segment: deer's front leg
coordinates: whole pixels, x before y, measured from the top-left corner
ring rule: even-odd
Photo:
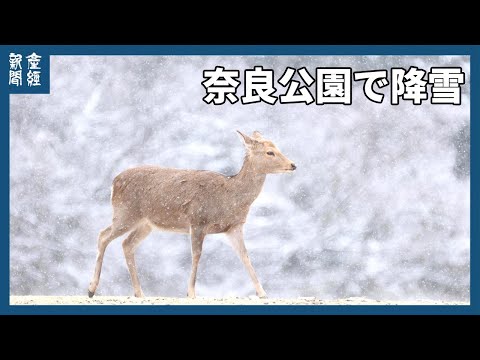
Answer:
[[[202,251],[203,241],[205,237],[204,229],[199,227],[191,227],[191,244],[192,262],[192,266],[191,273],[188,285],[188,297],[193,299],[196,295],[195,294],[195,287],[198,264],[201,256]]]
[[[232,246],[243,263],[249,274],[256,290],[256,294],[261,298],[266,298],[267,294],[260,283],[258,279],[255,271],[248,255],[248,253],[244,243],[243,232],[243,225],[239,225],[231,228],[227,233],[229,239]]]

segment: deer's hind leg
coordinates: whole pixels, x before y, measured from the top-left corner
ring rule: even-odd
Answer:
[[[135,297],[144,297],[143,291],[142,291],[139,280],[136,267],[134,255],[136,249],[141,242],[149,235],[152,230],[151,226],[147,224],[140,225],[128,235],[128,237],[123,241],[122,245],[127,265],[131,278],[132,283],[134,290]]]
[[[135,226],[135,222],[130,220],[125,221],[117,217],[114,217],[112,224],[100,232],[98,238],[98,249],[97,253],[95,269],[94,274],[89,286],[88,291],[88,296],[93,297],[98,286],[100,278],[105,251],[108,245],[115,239],[131,230]]]

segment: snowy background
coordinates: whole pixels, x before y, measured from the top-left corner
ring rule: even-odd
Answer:
[[[246,226],[246,245],[264,287],[270,297],[315,296],[326,299],[361,296],[377,299],[405,300],[412,299],[469,300],[470,85],[469,57],[327,57],[199,57],[117,57],[71,56],[51,58],[51,95],[10,95],[10,289],[12,295],[85,295],[94,268],[98,232],[111,223],[110,184],[115,175],[128,167],[147,163],[180,168],[206,169],[233,175],[241,167],[244,151],[235,129],[251,134],[254,129],[273,141],[299,167],[294,174],[269,175],[262,193],[253,205]],[[427,71],[432,66],[462,66],[467,82],[462,88],[462,106],[432,105],[427,101],[420,106],[401,100],[398,106],[390,105],[389,86],[379,90],[386,95],[383,104],[371,103],[362,92],[363,81],[353,83],[353,105],[255,104],[205,105],[202,71],[218,65],[242,71],[238,95],[243,95],[243,70],[258,65],[274,69],[277,81],[287,66],[299,68],[305,65],[312,75],[316,66],[351,67],[356,71],[416,66]],[[185,296],[191,261],[188,235],[153,232],[136,252],[139,275],[146,296]],[[248,275],[222,235],[207,236],[197,278],[197,296],[247,296],[255,293]],[[107,248],[98,295],[134,295],[121,247],[122,239],[117,239]],[[276,82],[277,96],[286,90]]]

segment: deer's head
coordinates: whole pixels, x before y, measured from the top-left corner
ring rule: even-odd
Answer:
[[[252,163],[256,171],[264,174],[273,173],[280,173],[291,172],[296,169],[296,165],[283,154],[276,146],[273,142],[263,138],[261,134],[256,130],[251,137],[244,134],[237,130],[243,141],[247,151],[247,155]]]

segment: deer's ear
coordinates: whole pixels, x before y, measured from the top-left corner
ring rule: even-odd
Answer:
[[[237,130],[238,135],[239,134],[245,145],[245,146],[249,147],[253,146],[256,141],[250,137]]]
[[[258,131],[254,131],[252,136],[253,136],[254,139],[259,140],[263,139],[262,134]]]

